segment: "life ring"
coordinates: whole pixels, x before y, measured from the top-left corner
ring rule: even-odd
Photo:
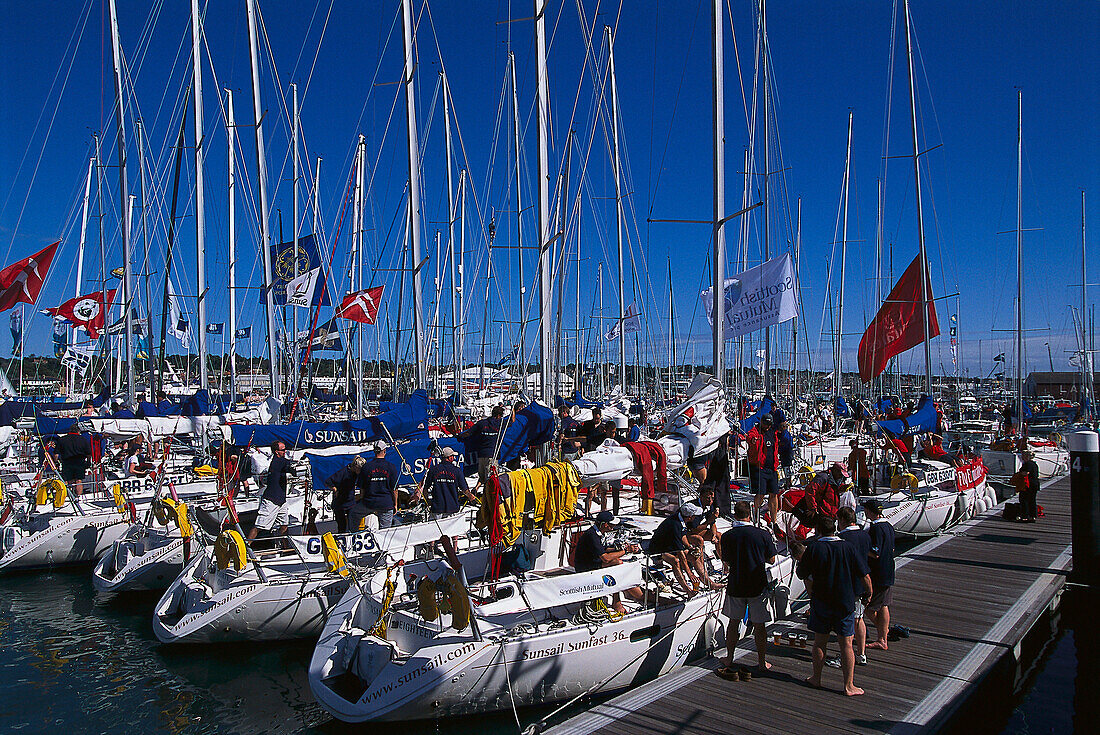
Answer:
[[[900,490],[904,489],[911,490],[915,490],[919,484],[916,476],[908,472],[903,473],[898,473],[892,476],[891,481],[891,490]]]
[[[328,571],[337,574],[342,577],[346,577],[348,574],[345,557],[339,549],[332,533],[328,532],[321,537],[323,557],[328,565]]]
[[[225,529],[218,537],[215,543],[215,556],[218,569],[225,570],[231,567],[236,571],[240,571],[247,563],[247,549],[244,539],[239,532],[233,529]]]
[[[1058,432],[1053,432],[1048,436],[1048,440],[1055,446],[1061,446],[1063,439],[1062,435]]]
[[[434,622],[439,616],[440,611],[436,596],[436,586],[434,580],[427,577],[423,577],[417,587],[416,592],[420,616],[427,622]]]
[[[452,627],[459,631],[463,630],[470,625],[471,609],[468,593],[455,573],[447,576],[445,583],[445,595],[452,609]]]

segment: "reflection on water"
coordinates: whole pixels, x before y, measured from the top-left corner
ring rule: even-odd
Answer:
[[[244,645],[163,646],[153,636],[150,621],[158,593],[96,596],[87,570],[80,572],[55,572],[0,578],[0,694],[0,732],[42,732],[48,729],[68,735],[125,731],[147,733],[327,733],[362,732],[362,728],[333,721],[312,699],[306,673],[312,646],[309,642]],[[515,732],[515,724],[510,714],[401,727],[404,735],[441,732],[456,733]]]

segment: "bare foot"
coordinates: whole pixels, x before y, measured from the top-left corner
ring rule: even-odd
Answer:
[[[816,679],[812,676],[805,678],[805,683],[814,688],[821,688],[820,679]]]
[[[769,662],[757,663],[756,668],[762,670],[768,670],[772,668],[772,666]]]
[[[858,696],[864,694],[864,689],[857,687],[854,686],[850,687],[845,687],[845,694],[848,696]]]
[[[885,640],[880,640],[869,643],[867,643],[865,647],[868,649],[883,650],[888,650],[888,645]]]

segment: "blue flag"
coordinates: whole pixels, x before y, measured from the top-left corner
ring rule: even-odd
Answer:
[[[274,303],[278,305],[287,305],[287,283],[295,278],[295,243],[291,241],[271,245],[271,257],[273,276],[273,290]],[[313,234],[298,238],[297,259],[297,276],[326,265],[321,260]],[[326,288],[319,287],[314,290],[313,306],[330,304]],[[261,289],[261,300],[266,298]]]
[[[211,323],[206,326],[206,331],[208,334],[219,335],[223,334],[224,323]]]
[[[240,339],[245,339],[250,338],[251,334],[251,326],[248,327],[240,328],[235,331],[235,338]]]

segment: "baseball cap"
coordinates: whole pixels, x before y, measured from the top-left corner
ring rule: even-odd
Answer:
[[[687,503],[682,505],[680,509],[682,515],[686,518],[702,515],[702,509],[696,503]]]
[[[870,499],[863,503],[864,510],[878,514],[881,514],[883,508],[881,502],[876,499]]]
[[[448,458],[456,456],[456,453],[454,449],[450,447],[444,447],[441,451],[441,457]]]
[[[604,510],[597,514],[594,521],[598,524],[602,524],[606,523],[612,525],[618,525],[622,521],[611,511]]]
[[[761,424],[766,425],[770,425],[774,423],[774,419],[771,413],[765,413],[760,419]]]
[[[383,441],[377,441],[374,446],[374,452],[380,452],[385,451],[389,446]]]

